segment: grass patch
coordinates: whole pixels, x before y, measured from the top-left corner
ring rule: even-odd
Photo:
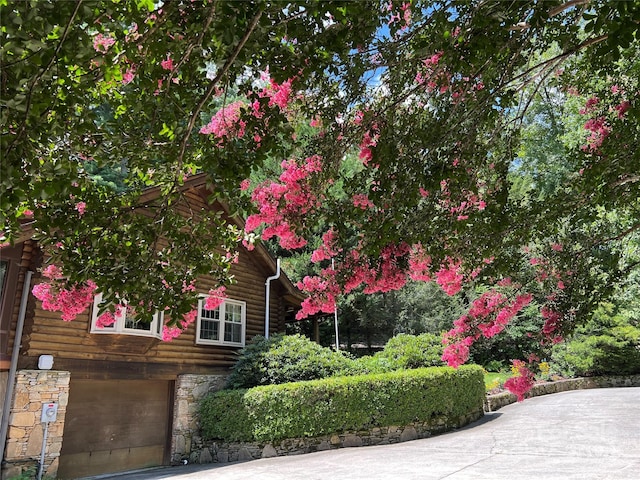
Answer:
[[[500,389],[504,384],[507,379],[511,377],[511,373],[491,372],[486,372],[484,376],[485,387],[488,392],[493,390]]]

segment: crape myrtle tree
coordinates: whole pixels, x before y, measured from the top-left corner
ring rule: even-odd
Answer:
[[[358,290],[368,293],[397,290],[409,279],[436,282],[450,296],[477,283],[488,286],[445,337],[445,360],[452,365],[463,364],[474,341],[498,334],[525,306],[537,305],[544,320],[539,341],[556,342],[589,312],[636,264],[626,242],[639,227],[638,194],[640,162],[638,156],[639,2],[594,0],[530,1],[363,1],[359,2],[91,1],[2,1],[1,94],[2,171],[0,197],[4,242],[15,240],[25,223],[31,224],[51,259],[35,292],[45,307],[60,310],[67,321],[88,305],[95,290],[105,297],[104,322],[125,299],[142,316],[158,308],[168,310],[167,339],[195,319],[196,276],[208,272],[224,285],[237,248],[251,248],[254,235],[278,239],[283,249],[298,250],[322,227],[322,243],[311,256],[323,268],[320,275],[306,277],[299,286],[309,294],[299,316],[332,311],[337,297]],[[554,187],[541,195],[512,195],[511,173],[523,166],[516,160],[526,112],[542,89],[580,104],[582,130]],[[227,227],[214,215],[196,211],[188,221],[172,211],[186,179],[197,171],[208,174],[213,198],[223,198],[235,210],[249,213],[244,232]],[[282,160],[279,180],[252,183],[249,176],[268,157]],[[518,363],[520,374],[510,385],[520,397],[530,386],[533,378],[524,361]],[[97,168],[120,168],[121,186],[93,180]],[[358,169],[344,169],[341,164],[353,154],[360,158]],[[157,201],[147,201],[142,192],[152,186],[162,193]],[[303,120],[311,128],[295,128]]]

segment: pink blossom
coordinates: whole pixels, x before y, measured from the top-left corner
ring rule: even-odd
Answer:
[[[133,67],[129,67],[123,75],[123,77],[122,81],[123,85],[126,85],[130,83],[134,80],[135,76],[135,68]]]
[[[219,139],[219,146],[225,139],[238,138],[242,138],[245,133],[246,122],[240,120],[241,114],[241,110],[245,108],[245,104],[241,101],[237,101],[221,108],[211,119],[209,123],[200,129],[199,133],[207,135],[210,134]]]
[[[431,272],[432,260],[431,256],[426,253],[422,245],[418,244],[413,246],[409,256],[409,277],[415,281],[432,281]]]
[[[195,322],[196,319],[198,314],[198,309],[194,309],[182,315],[183,319],[180,323],[181,323],[182,329],[185,330],[189,327],[188,326]]]
[[[355,207],[365,210],[369,208],[373,208],[374,206],[373,202],[369,199],[367,195],[363,194],[357,194],[352,197],[352,202]]]
[[[250,187],[250,179],[246,179],[242,181],[240,185],[240,189],[241,191],[245,191],[249,189]]]
[[[103,53],[107,52],[111,46],[115,44],[115,39],[109,36],[105,36],[100,33],[95,36],[93,43],[93,47],[96,52]]]
[[[164,70],[171,71],[174,69],[173,61],[170,56],[167,56],[167,57],[165,60],[161,61],[161,66]]]
[[[542,331],[544,335],[548,338],[552,337],[555,333],[559,330],[562,317],[560,313],[545,306],[541,310],[540,312],[545,321]]]
[[[436,281],[448,295],[452,296],[459,292],[462,286],[463,277],[459,272],[460,262],[447,257],[447,264],[442,264],[440,269],[436,273]]]
[[[50,264],[42,270],[42,275],[47,278],[54,280],[58,280],[63,278],[64,276],[61,269],[55,265],[54,264]]]
[[[584,108],[579,111],[580,114],[587,114],[593,111],[600,101],[599,98],[594,96],[595,97],[590,97],[587,101]]]
[[[166,342],[169,342],[176,338],[182,334],[183,330],[176,326],[170,327],[166,325],[163,326],[162,336],[162,340]]]
[[[553,251],[559,252],[563,251],[563,248],[562,244],[556,243],[554,243],[550,245]]]
[[[78,202],[75,206],[75,208],[78,212],[81,217],[85,212],[86,207],[86,203],[81,201],[82,202]]]
[[[626,114],[627,110],[629,110],[629,109],[631,105],[629,101],[624,101],[619,104],[619,105],[615,106],[615,110],[617,111],[617,116],[619,119],[623,119]]]
[[[524,400],[525,396],[531,389],[535,382],[534,374],[525,366],[524,362],[517,360],[513,360],[513,368],[517,371],[516,375],[507,380],[504,385],[508,390],[516,396],[519,402]]]
[[[70,321],[74,319],[81,313],[85,311],[93,302],[94,293],[97,288],[96,284],[92,281],[88,281],[83,285],[76,284],[69,288],[62,288],[63,282],[52,278],[51,282],[46,282],[38,284],[33,287],[32,292],[36,298],[42,302],[42,309],[50,311],[58,311],[62,313],[61,318],[65,321]]]
[[[311,260],[313,263],[317,263],[323,260],[329,259],[335,256],[339,252],[335,249],[336,237],[336,233],[332,228],[323,235],[322,240],[322,245],[312,253]]]
[[[597,152],[605,139],[610,134],[611,128],[607,125],[605,117],[590,118],[584,125],[584,128],[592,133],[587,139],[587,144],[580,147],[585,151]]]
[[[100,329],[111,326],[116,322],[116,318],[114,313],[107,311],[97,317],[96,322],[96,327]]]
[[[227,287],[221,286],[214,289],[209,290],[208,296],[206,299],[204,306],[205,310],[213,310],[219,307],[224,301],[227,297],[225,291]]]

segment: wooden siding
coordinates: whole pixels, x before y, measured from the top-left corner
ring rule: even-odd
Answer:
[[[71,322],[62,322],[59,312],[44,311],[39,303],[31,295],[31,310],[25,323],[19,368],[34,368],[38,357],[43,354],[54,355],[54,369],[64,368],[73,372],[86,370],[81,367],[82,361],[89,362],[95,367],[102,365],[91,378],[129,378],[125,370],[117,365],[157,365],[145,370],[144,378],[174,379],[177,374],[197,371],[201,373],[227,371],[237,360],[238,347],[207,345],[196,345],[195,340],[196,325],[192,325],[182,335],[168,343],[149,337],[90,333],[91,313],[90,309]],[[226,289],[228,298],[246,302],[246,342],[250,341],[255,335],[264,335],[265,311],[265,280],[275,273],[275,262],[260,246],[252,252],[240,247],[238,262],[231,267],[231,274],[236,281]],[[291,284],[287,278],[271,282],[270,317],[270,334],[284,330],[284,321],[286,310],[285,295],[291,295]],[[208,206],[201,188],[185,192],[185,200],[175,208],[189,216],[200,209],[213,208],[222,209],[221,205]],[[202,294],[218,286],[212,277],[199,277],[197,288]],[[35,253],[34,245],[31,241],[24,243],[23,264],[31,264]],[[224,214],[226,222],[238,222]],[[112,372],[110,377],[97,372]],[[34,284],[40,279],[35,274]]]
[[[191,325],[182,335],[170,342],[165,342],[149,337],[90,333],[91,310],[87,311],[70,322],[61,321],[59,312],[43,311],[39,301],[31,319],[25,324],[24,355],[34,358],[42,354],[53,354],[55,359],[76,359],[113,362],[149,362],[176,365],[176,372],[181,371],[188,365],[205,367],[213,371],[230,368],[236,361],[238,348],[212,345],[196,345],[195,340],[195,324]],[[237,282],[227,288],[227,297],[246,302],[246,337],[248,341],[256,335],[264,335],[265,295],[265,281],[268,275],[260,272],[252,260],[249,252],[241,252],[239,263],[232,266],[232,272]],[[273,281],[270,308],[270,332],[275,333],[282,324],[284,306],[281,296],[281,287]],[[197,285],[203,293],[216,286],[211,278],[203,277]],[[20,368],[27,368],[30,361],[22,356]],[[58,361],[55,368],[60,367]]]

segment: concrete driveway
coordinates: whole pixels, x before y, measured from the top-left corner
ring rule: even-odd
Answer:
[[[522,403],[507,406],[460,430],[431,438],[384,446],[364,447],[325,451],[304,455],[256,460],[242,463],[172,467],[101,478],[112,480],[136,480],[169,479],[173,480],[236,479],[283,480],[372,479],[493,479],[563,479],[610,479],[615,480],[640,479],[640,387],[572,391],[533,398]]]

